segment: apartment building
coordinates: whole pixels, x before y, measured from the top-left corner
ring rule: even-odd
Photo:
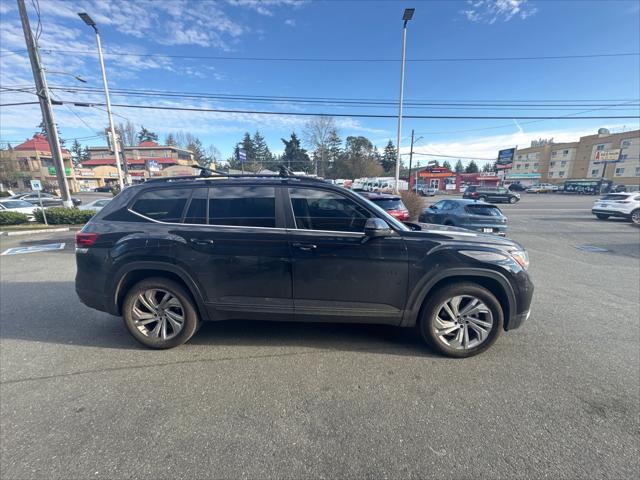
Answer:
[[[604,176],[618,184],[640,184],[640,130],[618,133],[611,133],[606,129],[600,129],[597,134],[581,137],[578,142],[556,143],[547,143],[530,147],[516,150],[512,168],[504,172],[504,180],[508,183],[518,182],[527,185],[540,182],[562,184],[566,179],[599,178],[603,176],[604,164],[600,163],[600,158],[604,152],[618,156],[619,162],[607,164]]]

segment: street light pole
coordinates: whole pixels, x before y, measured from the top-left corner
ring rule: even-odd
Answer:
[[[106,101],[106,106],[109,123],[109,128],[111,136],[111,141],[114,154],[117,171],[120,190],[124,189],[124,184],[122,172],[117,138],[111,110],[111,106],[107,80],[101,43],[99,32],[96,24],[90,16],[86,13],[79,13],[80,18],[89,26],[92,27],[95,32],[97,45]]]
[[[397,156],[395,178],[395,193],[399,193],[399,183],[401,158],[400,149],[402,126],[403,103],[404,83],[405,62],[406,40],[407,21],[411,20],[415,11],[414,7],[405,9],[403,17],[402,44],[401,72],[400,79],[400,90],[399,107],[397,131]]]
[[[25,5],[24,0],[17,0],[18,7],[33,74],[36,89],[42,113],[44,126],[46,131],[53,161],[55,166],[57,180],[64,206],[69,207],[73,206],[70,195],[64,164],[60,142],[58,135],[46,78],[41,63],[38,49],[34,41]]]

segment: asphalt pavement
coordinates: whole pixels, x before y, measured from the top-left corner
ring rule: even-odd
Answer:
[[[0,257],[0,475],[3,479],[138,478],[471,478],[637,478],[640,473],[640,229],[620,220],[598,221],[588,211],[594,198],[554,195],[524,196],[521,203],[502,207],[510,222],[510,236],[528,248],[536,290],[531,318],[520,329],[505,333],[489,351],[471,359],[455,360],[433,354],[421,342],[414,331],[383,326],[231,322],[205,324],[191,343],[169,351],[147,351],[132,340],[119,319],[83,306],[74,293],[73,234],[67,233],[0,238],[0,251],[16,246],[64,242],[63,250]],[[598,253],[577,249],[586,245],[603,249]]]

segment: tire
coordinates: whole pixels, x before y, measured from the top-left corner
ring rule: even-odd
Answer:
[[[515,204],[517,202],[517,198],[515,197],[510,197],[508,201],[511,204]]]
[[[601,220],[605,220],[609,218],[610,216],[611,215],[603,214],[596,214],[597,219]]]
[[[480,196],[479,198],[478,196],[478,201],[484,201],[482,202],[486,201],[486,197],[482,196]]]
[[[495,296],[487,289],[477,284],[468,282],[460,282],[443,287],[430,295],[422,311],[419,326],[420,333],[429,347],[446,356],[457,358],[464,358],[474,356],[487,350],[498,338],[503,328],[504,320],[503,310]],[[439,325],[437,317],[443,308],[444,303],[456,297],[465,297],[459,304],[462,312],[470,298],[477,300],[483,304],[490,316],[486,313],[480,313],[476,314],[485,326],[481,327],[474,321],[472,327],[469,326],[470,320],[461,319],[459,324],[450,321]],[[462,332],[467,329],[467,348],[455,348],[456,337],[447,339],[437,333],[438,326],[444,329],[449,324],[455,329],[449,335],[455,336],[459,335],[458,328]],[[485,332],[482,342],[476,327]],[[485,325],[489,323],[491,324],[490,328]]]
[[[635,210],[631,212],[630,219],[632,223],[636,225],[640,225],[640,209],[635,209]]]
[[[126,327],[136,340],[147,347],[155,349],[169,349],[185,343],[192,337],[199,328],[200,322],[195,306],[191,297],[183,286],[171,280],[163,278],[148,278],[134,285],[126,295],[123,305],[123,319]],[[168,293],[171,297],[163,307],[163,300]],[[154,300],[158,309],[148,308]],[[180,329],[176,329],[173,325],[180,325],[179,318],[182,318]],[[136,324],[136,320],[147,324]],[[166,326],[163,330],[161,320]],[[162,319],[156,321],[151,317]],[[164,333],[167,339],[161,338]]]

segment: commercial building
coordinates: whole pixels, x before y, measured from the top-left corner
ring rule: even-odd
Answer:
[[[512,167],[499,172],[505,184],[520,183],[526,186],[539,182],[561,184],[568,179],[584,179],[604,177],[613,180],[615,184],[636,185],[640,184],[640,130],[617,133],[613,133],[603,128],[593,135],[581,137],[579,141],[566,143],[540,142],[532,142],[532,147],[515,150]],[[614,159],[614,163],[605,164],[600,162],[604,159]]]
[[[56,170],[48,141],[42,134],[36,134],[31,138],[11,149],[0,150],[0,181],[5,187],[20,191],[30,189],[30,180],[40,180],[44,187],[57,188]],[[62,149],[63,160],[65,173],[71,191],[78,191],[79,187],[75,176],[74,167],[69,150]]]

